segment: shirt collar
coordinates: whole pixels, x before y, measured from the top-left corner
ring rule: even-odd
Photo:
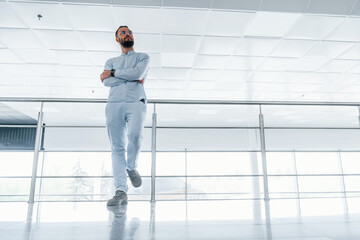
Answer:
[[[132,50],[128,52],[128,54],[123,53],[121,54],[122,56],[127,55],[129,56],[134,54],[136,52]]]

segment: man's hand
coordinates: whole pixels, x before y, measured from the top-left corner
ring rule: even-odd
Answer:
[[[141,84],[144,85],[144,80],[145,82],[144,78],[140,80],[137,81]]]
[[[105,81],[103,80],[111,76],[111,71],[109,70],[104,70],[102,74],[100,76],[101,82]]]

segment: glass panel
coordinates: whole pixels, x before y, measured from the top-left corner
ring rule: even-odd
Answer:
[[[360,174],[360,152],[342,152],[341,155],[342,165],[344,174]]]
[[[44,179],[37,181],[37,189],[40,189],[41,193],[40,197],[37,195],[37,201],[57,201],[55,200],[64,201],[83,201],[106,200],[110,198],[113,191],[113,183],[111,178],[44,178]],[[131,187],[131,183],[129,179],[127,183],[129,187],[128,195],[130,200],[147,200],[150,193],[150,178],[146,177],[143,177],[143,184],[140,188],[134,189]],[[135,195],[140,195],[136,198]]]
[[[48,126],[105,126],[106,121],[105,118],[105,109],[106,103],[45,103],[44,106],[44,123]],[[153,111],[153,104],[147,104],[147,113],[146,122],[145,126],[151,126],[151,114]]]
[[[0,172],[0,176],[31,176],[32,174],[32,169],[34,153],[32,152],[0,152],[0,166],[1,164]]]
[[[313,129],[265,129],[266,141],[266,147],[268,151],[291,151],[295,150],[300,151],[324,151],[322,152],[331,151],[338,151],[339,149],[343,150],[354,151],[359,149],[360,145],[358,144],[360,141],[360,131],[357,129],[323,129],[319,130]]]
[[[43,166],[43,170],[39,168],[39,175],[46,176],[112,176],[112,169],[111,152],[46,152]],[[151,153],[146,152],[145,154],[144,152],[140,154],[138,162],[138,170],[142,176],[150,176],[151,166]],[[38,161],[42,161],[41,159]]]
[[[177,175],[184,176],[185,174],[185,153],[183,152],[173,152],[169,153],[163,152],[159,152],[156,156],[156,175],[159,176],[179,176]]]
[[[346,191],[353,192],[360,192],[360,176],[346,176],[344,177],[345,187]]]
[[[0,200],[3,201],[27,201],[29,198],[30,188],[31,178],[0,178],[0,196],[1,196]],[[15,196],[10,196],[12,195],[17,195]]]
[[[332,174],[330,173],[336,174],[341,173],[339,164],[339,160],[338,153],[296,153],[296,161],[298,174]]]
[[[111,151],[111,148],[106,128],[105,127],[97,128],[62,128],[52,127],[45,129],[45,141],[44,145],[46,150],[51,151]],[[145,128],[143,131],[142,150],[145,151],[151,151],[151,128]]]
[[[181,199],[185,199],[185,178],[183,177],[157,177],[156,180],[156,189],[155,187],[156,195],[156,199],[161,200]]]
[[[157,130],[157,151],[185,151],[186,148],[189,151],[212,151],[210,152],[219,151],[260,151],[259,131],[252,129],[160,129]]]
[[[302,216],[323,216],[338,215],[342,215],[344,214],[344,210],[343,199],[338,198],[328,199],[322,198],[320,199],[302,199],[300,200],[301,212]]]
[[[198,153],[187,153],[188,165],[188,175],[256,175],[261,174],[262,168],[261,155],[258,153],[250,154],[252,153],[240,153],[232,152],[228,153],[224,152],[214,152],[208,153],[204,152]]]
[[[38,113],[40,110],[41,103],[33,102],[0,102],[0,124],[5,125],[36,125],[37,123],[38,117]]]
[[[274,218],[292,218],[298,216],[298,211],[297,213],[298,205],[298,200],[292,199],[283,199],[279,200],[275,199],[270,201],[270,205],[271,217]]]
[[[341,106],[287,106],[263,106],[262,110],[266,127],[348,127],[357,128],[359,123],[358,116],[358,108],[354,106],[355,107]]]
[[[296,177],[273,177],[269,176],[268,179],[269,189],[269,193],[296,193]]]
[[[299,176],[298,179],[299,187],[299,191],[302,192],[322,192],[320,193],[342,192],[341,181],[341,177],[335,176],[329,176],[331,177],[325,176]]]
[[[4,238],[4,234],[6,236],[10,236],[10,229],[15,229],[20,226],[15,227],[16,223],[11,223],[9,225],[9,222],[19,222],[23,223],[26,221],[27,217],[28,207],[28,203],[11,203],[7,202],[5,203],[0,203],[0,221],[3,222],[8,222],[4,225],[6,226],[2,225],[2,238]],[[16,231],[11,231],[11,238],[19,239],[23,239],[24,237],[24,232],[22,231],[14,232]],[[9,231],[8,233],[3,233],[6,232]],[[25,228],[20,228],[23,229]]]
[[[294,158],[293,153],[287,153],[271,152],[266,153],[267,167],[268,174],[295,174]]]
[[[259,113],[259,106],[233,105],[215,105],[203,104],[205,105],[197,104],[158,104],[157,106],[158,126],[165,127],[257,127],[259,123],[258,117]]]
[[[360,198],[348,198],[346,199],[348,206],[348,212],[351,214],[359,214],[360,212]]]
[[[224,194],[238,194],[237,198],[241,197],[244,198],[262,198],[263,192],[262,177],[198,177],[194,178],[190,177],[188,179],[188,191],[192,194],[202,194],[204,199],[208,199],[207,195]]]

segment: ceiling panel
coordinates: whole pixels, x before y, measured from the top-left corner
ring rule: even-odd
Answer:
[[[161,33],[161,10],[157,8],[143,8],[125,7],[121,7],[113,6],[113,12],[114,16],[116,25],[114,31],[120,26],[126,25],[135,33]]]
[[[308,81],[310,83],[322,83],[326,84],[333,81],[334,76],[338,75],[339,74],[329,73],[309,73],[311,74],[307,75],[305,81]]]
[[[153,67],[158,68],[162,66],[161,61],[161,59],[160,54],[156,53],[148,53],[148,54],[150,58],[150,62],[149,67],[151,68]]]
[[[304,12],[305,9],[309,0],[262,0],[259,9],[261,11],[266,11],[285,12]]]
[[[191,0],[163,0],[162,3],[163,6],[181,7],[200,8],[210,8],[211,6],[211,0],[199,0],[195,1]]]
[[[200,48],[198,52],[201,54],[211,54],[226,55],[230,55],[234,53],[237,46],[240,40],[239,38],[221,37],[203,37],[200,47]]]
[[[291,67],[297,60],[294,58],[277,58],[271,57],[267,58],[266,58],[264,62],[259,66],[258,70],[265,71],[285,71]]]
[[[257,10],[259,5],[260,0],[213,0],[212,3],[212,7],[217,9],[221,9],[240,10]]]
[[[91,60],[93,65],[99,66],[103,67],[104,66],[106,61],[111,58],[115,57],[120,56],[121,52],[120,51],[116,52],[117,51],[112,52],[108,51],[103,51],[99,52],[89,51],[88,54]]]
[[[217,56],[201,55],[197,55],[195,61],[194,67],[198,68],[215,69],[221,69],[225,68],[225,67],[228,62],[230,58],[229,56]]]
[[[202,80],[206,81],[215,80],[219,78],[223,73],[221,70],[215,70],[197,69],[193,69],[191,72],[190,80]]]
[[[175,54],[169,53],[163,53],[161,56],[161,65],[164,67],[183,67],[187,68],[188,67],[192,67],[195,58],[195,54],[185,53],[173,53]]]
[[[192,53],[197,52],[198,49],[201,42],[201,38],[198,36],[190,36],[170,35],[163,35],[161,45],[162,43],[162,50],[163,52],[182,53]]]
[[[56,70],[56,75],[62,77],[74,77],[72,76],[81,77],[88,77],[92,79],[94,79],[94,81],[98,81],[98,77],[100,74],[94,67],[86,66],[71,66],[59,65],[59,66]]]
[[[284,13],[262,12],[257,12],[255,18],[249,26],[249,28],[245,31],[245,35],[250,36],[258,36],[279,37],[283,37],[294,24],[297,20],[301,14],[291,13]]]
[[[221,81],[227,82],[234,81],[244,81],[246,77],[249,73],[249,71],[245,71],[231,70],[225,70],[221,72],[220,76],[218,76],[218,80]]]
[[[59,63],[58,57],[56,53],[53,51],[45,49],[14,49],[14,52],[19,56],[27,63],[38,63],[51,64],[55,64]]]
[[[240,90],[244,87],[245,83],[244,82],[236,81],[216,81],[214,85],[214,89],[219,90],[219,91],[226,90],[231,91]]]
[[[307,40],[281,40],[279,44],[275,49],[270,55],[272,56],[283,57],[298,57],[302,56],[317,43],[317,41]]]
[[[161,72],[162,79],[174,79],[187,80],[189,77],[191,70],[190,68],[163,68],[162,67]]]
[[[354,43],[344,42],[335,42],[325,41],[321,41],[307,53],[307,56],[321,56],[335,58],[344,52],[352,46],[354,45]]]
[[[159,80],[155,82],[157,83],[152,83],[152,88],[161,89],[177,89],[182,90],[180,89],[185,89],[187,85],[187,81],[180,80],[168,79],[162,79],[164,80]]]
[[[296,60],[292,66],[287,69],[290,71],[307,71],[309,72],[318,70],[321,67],[328,63],[330,59],[326,57],[306,56]]]
[[[23,60],[21,59],[10,50],[8,49],[0,49],[0,63],[23,63]]]
[[[288,38],[309,39],[322,39],[338,26],[342,21],[343,23],[344,18],[340,17],[317,16],[309,15],[301,15],[297,21],[294,25],[285,36]]]
[[[116,42],[115,37],[113,33],[101,32],[79,32],[79,34],[83,43],[85,47],[85,49],[93,51],[118,51],[120,48],[119,44]]]
[[[360,60],[360,44],[358,43],[357,43],[354,45],[344,53],[337,58],[344,59],[355,59]]]
[[[275,82],[292,83],[326,83],[330,82],[333,76],[332,74],[322,73],[317,73],[297,72],[284,72],[286,73],[282,73],[279,77],[275,79]]]
[[[43,46],[31,30],[27,29],[1,29],[0,34],[0,41],[9,48],[42,48]],[[23,40],[26,39],[26,41]]]
[[[279,42],[279,39],[253,38],[243,38],[240,43],[238,49],[236,50],[236,54],[239,55],[243,55],[262,56],[268,56],[272,50],[276,47]]]
[[[306,12],[313,13],[336,14],[345,15],[350,14],[351,11],[353,7],[357,0],[340,0],[342,1],[334,0],[310,0],[309,4],[306,10]]]
[[[191,90],[210,90],[214,88],[215,82],[216,81],[199,81],[193,80],[189,82],[188,89]]]
[[[360,74],[360,64],[359,64],[353,68],[352,68],[347,72],[350,73],[356,73]]]
[[[325,39],[330,40],[349,41],[358,41],[360,38],[360,28],[358,27],[360,24],[360,18],[346,18],[339,27],[338,27],[331,33],[327,36],[326,35]]]
[[[276,79],[281,75],[281,72],[273,72],[259,71],[255,71],[257,72],[253,72],[246,77],[246,81],[255,82],[272,82]]]
[[[10,76],[33,76],[37,74],[34,68],[33,70],[28,64],[0,64],[0,69],[6,74]],[[40,64],[39,66],[41,66]]]
[[[57,49],[78,50],[84,50],[84,46],[80,38],[78,33],[74,31],[67,31],[45,30],[34,30],[34,31],[36,35],[45,46],[49,49]]]
[[[153,67],[151,69],[150,67],[147,75],[147,79],[151,79],[155,80],[156,79],[160,79],[161,77],[161,68],[157,68]]]
[[[357,64],[359,63],[359,61],[349,60],[334,60],[332,61],[323,67],[319,69],[319,72],[338,72],[340,73],[345,72],[353,67]]]
[[[135,47],[136,51],[143,52],[160,52],[160,47],[161,49],[160,42],[160,35],[156,34],[134,34],[134,49]],[[119,51],[121,50],[119,44],[118,47]]]
[[[66,13],[60,4],[54,3],[34,3],[14,2],[12,4],[18,14],[28,26],[32,28],[47,29],[73,29],[72,25]],[[39,13],[43,18],[37,18]]]
[[[64,51],[59,50],[55,51],[58,56],[60,64],[65,65],[92,65],[92,63],[88,54],[84,51]]]
[[[21,20],[14,10],[10,2],[0,2],[0,17],[1,15],[0,27],[15,28],[25,28],[27,27],[25,23]]]
[[[162,21],[163,25],[163,33],[168,34],[168,33],[175,34],[184,34],[203,35],[207,29],[207,25],[209,17],[209,11],[201,10],[165,9],[163,9],[163,17]]]
[[[255,17],[255,13],[234,12],[230,12],[212,11],[210,15],[209,22],[207,26],[206,35],[227,36],[243,36],[245,31],[248,27],[251,21]],[[235,22],[236,28],[233,27]]]
[[[360,74],[350,74],[346,73],[344,74],[339,74],[332,77],[332,81],[335,83],[348,84],[360,84]]]
[[[69,17],[71,22],[75,29],[79,30],[102,31],[111,31],[114,37],[114,33],[117,27],[114,20],[112,7],[108,6],[102,6],[98,5],[94,6],[88,5],[81,5],[63,4],[63,7]]]
[[[191,1],[169,0],[159,1],[151,7],[144,5],[152,5],[155,1],[107,1],[106,4],[70,3],[55,1],[42,2],[16,1],[0,1],[0,12],[2,19],[0,26],[0,85],[12,87],[6,94],[45,97],[106,97],[109,89],[102,86],[99,76],[107,59],[121,55],[121,48],[115,41],[114,32],[119,25],[128,25],[135,32],[135,51],[148,53],[151,59],[147,83],[147,94],[149,98],[221,99],[266,100],[333,100],[355,97],[357,92],[340,92],[342,88],[350,90],[352,85],[360,85],[360,46],[359,18],[337,15],[303,13],[307,2],[311,11],[334,11],[332,4],[342,5],[336,11],[341,12],[353,1],[356,13],[359,3],[355,7],[355,0],[347,0],[343,2],[312,0],[207,0]],[[35,17],[40,11],[43,17],[40,21]],[[316,10],[321,5],[322,9]]]
[[[358,1],[356,5],[353,9],[352,13],[350,14],[355,15],[359,16],[360,14],[360,2]]]
[[[233,56],[230,60],[226,67],[226,69],[241,70],[252,70],[256,69],[259,65],[264,59],[263,57],[259,57]]]
[[[192,99],[208,99],[211,93],[211,91],[205,90],[188,90],[187,89],[185,98]]]

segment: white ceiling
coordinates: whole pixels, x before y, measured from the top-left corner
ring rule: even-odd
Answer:
[[[150,70],[145,86],[149,99],[206,99],[280,101],[360,101],[360,0],[162,0],[140,0],[36,1],[0,1],[0,97],[82,98],[106,98],[108,91],[100,82],[99,77],[106,59],[119,55],[121,51],[114,38],[114,32],[119,25],[129,25],[135,33],[135,50],[148,53],[151,58]],[[40,21],[37,17],[38,13],[43,16]]]

